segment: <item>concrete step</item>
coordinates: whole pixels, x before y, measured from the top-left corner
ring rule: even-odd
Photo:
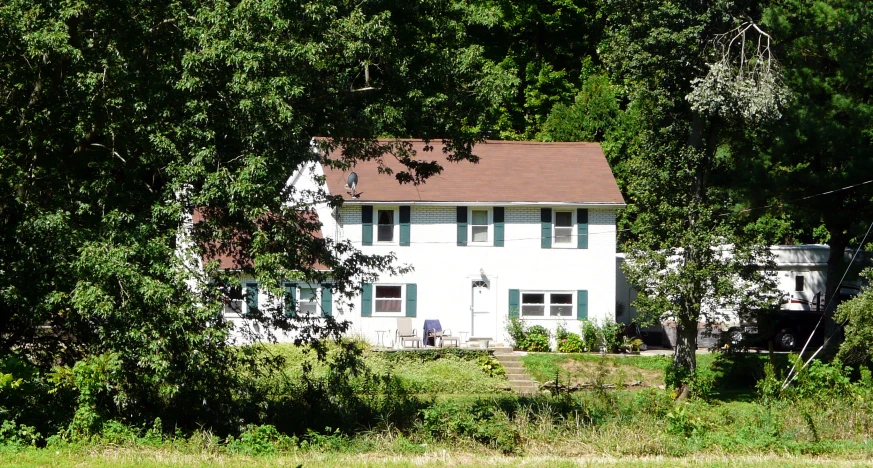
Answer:
[[[520,362],[520,357],[522,356],[509,354],[505,355],[499,355],[495,354],[494,357],[500,362]]]
[[[508,374],[507,379],[511,384],[520,382],[523,383],[531,383],[533,382],[528,375],[509,375]]]
[[[505,361],[499,363],[506,369],[524,369],[524,364],[519,361]]]
[[[537,395],[541,393],[540,389],[536,387],[524,387],[522,388],[513,388],[512,391],[517,394],[522,395]]]

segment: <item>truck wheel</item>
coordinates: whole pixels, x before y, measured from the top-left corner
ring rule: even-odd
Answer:
[[[787,351],[791,351],[797,348],[798,340],[797,334],[794,330],[785,328],[781,330],[776,334],[775,339],[775,344],[781,349]]]

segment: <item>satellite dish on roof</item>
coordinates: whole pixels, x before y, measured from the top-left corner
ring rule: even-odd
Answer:
[[[348,176],[347,181],[345,188],[350,195],[354,198],[358,198],[361,194],[356,194],[355,190],[358,182],[358,176],[355,172],[351,172]]]

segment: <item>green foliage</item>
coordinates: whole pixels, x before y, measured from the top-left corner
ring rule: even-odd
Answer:
[[[505,376],[505,370],[498,360],[493,355],[481,355],[477,360],[480,369],[487,375],[491,377]]]
[[[710,3],[636,0],[624,0],[608,3],[607,36],[602,48],[602,57],[610,67],[613,82],[626,87],[633,115],[635,132],[628,134],[626,195],[630,205],[624,214],[630,233],[624,249],[629,254],[623,268],[631,284],[640,292],[634,303],[641,323],[657,323],[670,318],[675,319],[679,336],[674,363],[693,373],[696,363],[696,331],[699,322],[721,321],[720,310],[745,312],[773,305],[775,282],[762,273],[770,263],[766,251],[741,229],[742,223],[735,217],[726,217],[745,178],[741,165],[756,154],[746,146],[745,132],[754,128],[743,117],[718,115],[693,109],[686,98],[695,90],[695,78],[705,77],[720,53],[700,46],[737,27],[740,17],[757,16],[756,7],[733,2]]]
[[[600,328],[601,340],[607,351],[612,352],[618,352],[622,341],[620,336],[622,332],[623,328],[622,324],[610,321],[605,321]]]
[[[112,411],[114,405],[123,409],[128,403],[127,396],[118,388],[118,375],[121,370],[121,361],[117,353],[108,353],[103,355],[92,356],[77,362],[73,367],[58,367],[50,377],[59,389],[72,389],[78,393],[77,405],[73,419],[68,429],[70,436],[74,438],[90,436],[101,431],[107,413]]]
[[[251,455],[270,455],[275,454],[280,451],[286,451],[298,445],[298,441],[296,437],[289,437],[281,433],[273,426],[268,424],[266,425],[248,425],[238,438],[228,437],[226,443],[226,447],[229,453]]]
[[[445,348],[435,348],[433,349],[427,349],[411,351],[389,351],[370,355],[378,355],[380,359],[394,363],[423,363],[441,360],[447,357],[455,357],[462,360],[469,361],[474,361],[494,355],[492,350],[481,349]]]
[[[587,320],[583,320],[581,326],[582,330],[581,338],[587,351],[593,352],[597,349],[599,336],[598,330],[596,324]]]
[[[435,439],[450,440],[469,438],[505,453],[513,453],[519,450],[520,435],[507,416],[502,410],[491,402],[478,400],[472,403],[464,404],[454,401],[439,402],[422,411],[422,428]]]
[[[529,326],[521,319],[517,318],[510,318],[506,325],[506,329],[512,342],[514,349],[533,352],[547,352],[551,350],[550,343],[550,332],[545,327],[537,325]]]
[[[527,342],[526,351],[539,352],[546,352],[550,351],[550,341],[549,343],[550,334],[549,330],[542,326],[538,325],[534,325],[526,329],[527,335]]]
[[[669,433],[690,437],[696,434],[703,428],[699,418],[693,416],[693,413],[689,414],[688,406],[685,404],[677,404],[672,410],[667,413],[665,417],[667,421],[667,429]]]
[[[563,353],[580,353],[586,351],[585,345],[581,338],[578,334],[566,331],[563,327],[558,327],[556,335],[557,347],[557,351]]]
[[[850,363],[870,362],[873,358],[873,289],[869,286],[864,286],[859,294],[848,301],[840,304],[834,318],[840,323],[845,322],[845,340],[840,345],[839,358]],[[861,275],[869,281],[873,283],[873,269],[867,269]]]
[[[873,136],[869,131],[873,123],[873,108],[869,105],[873,97],[873,72],[866,64],[873,51],[873,42],[857,39],[873,33],[869,3],[832,0],[788,0],[769,3],[764,12],[762,22],[776,40],[774,47],[784,73],[784,81],[792,93],[781,122],[769,131],[758,135],[755,141],[766,158],[765,171],[749,172],[761,204],[768,204],[774,199],[789,200],[821,191],[821,187],[847,187],[865,181],[873,170]],[[791,219],[801,232],[797,241],[827,243],[834,252],[842,253],[846,247],[855,245],[866,230],[873,211],[870,202],[873,190],[869,185],[861,185],[826,196],[813,198],[801,205],[787,204],[773,211],[775,215]],[[842,255],[831,255],[828,260],[828,271],[843,271]],[[828,275],[826,294],[830,298],[836,291],[840,275]]]
[[[14,420],[8,419],[4,419],[0,424],[0,447],[12,447],[16,448],[25,447],[34,447],[41,440],[42,436],[38,433],[34,427],[18,424]]]
[[[852,395],[855,388],[850,378],[852,368],[844,365],[837,359],[830,363],[825,363],[814,359],[811,364],[798,372],[791,386],[785,391],[787,397],[801,399],[827,400],[843,398]]]
[[[568,141],[601,142],[609,137],[610,132],[615,132],[622,116],[615,87],[605,75],[591,75],[583,83],[580,91],[572,105],[557,104],[552,109],[543,125],[543,131],[536,137],[544,141]]]

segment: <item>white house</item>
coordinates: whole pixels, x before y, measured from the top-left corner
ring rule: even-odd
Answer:
[[[376,161],[360,162],[349,171],[332,170],[316,163],[300,168],[288,181],[298,189],[314,188],[317,178],[324,175],[328,193],[343,196],[345,205],[335,211],[324,205],[315,207],[325,236],[350,241],[368,255],[395,252],[399,264],[410,264],[415,270],[403,276],[381,276],[377,283],[364,285],[362,294],[350,308],[331,300],[329,289],[315,284],[294,290],[301,307],[326,306],[334,316],[351,322],[350,332],[373,342],[391,346],[398,317],[411,317],[420,337],[425,319],[439,319],[443,328],[463,338],[486,337],[502,342],[507,319],[516,316],[553,330],[562,324],[577,332],[577,319],[614,320],[616,299],[616,210],[626,206],[600,145],[592,143],[551,143],[487,141],[473,148],[481,162],[443,163],[444,171],[420,185],[401,184],[392,176],[379,173]],[[423,141],[411,141],[418,158],[429,161],[442,151],[424,152]],[[354,197],[345,186],[352,170],[359,176]],[[382,160],[396,171],[403,167],[388,154]]]

